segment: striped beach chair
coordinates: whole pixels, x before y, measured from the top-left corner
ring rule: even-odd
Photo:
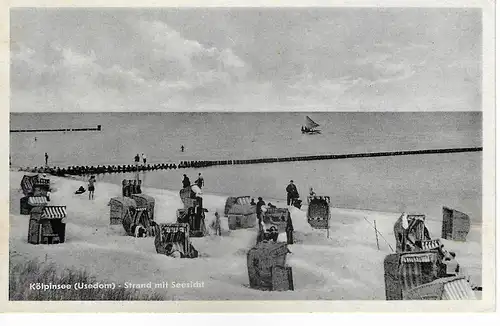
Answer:
[[[32,244],[49,244],[64,243],[65,241],[66,215],[67,217],[66,206],[44,206],[42,207],[35,207],[31,210],[31,214],[29,224],[28,242]]]
[[[155,240],[154,242],[157,253],[162,254],[167,254],[166,247],[168,244],[172,244],[174,250],[180,252],[182,258],[195,258],[198,256],[198,252],[193,246],[190,241],[189,234],[189,224],[185,223],[177,224],[166,223],[162,223],[155,226]]]

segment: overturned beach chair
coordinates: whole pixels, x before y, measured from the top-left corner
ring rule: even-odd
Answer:
[[[136,201],[128,197],[115,197],[110,199],[108,206],[110,206],[110,225],[121,225],[123,220],[127,215],[127,219],[133,220],[133,214],[135,214],[135,210],[137,206]]]
[[[308,204],[307,217],[308,222],[312,228],[319,229],[329,229],[329,221],[331,217],[330,202],[330,196],[308,196],[307,199]]]
[[[230,230],[242,229],[249,228],[254,228],[257,224],[256,206],[250,204],[250,196],[240,196],[238,197],[229,197],[226,201],[224,212],[224,216],[228,218],[228,225]]]
[[[466,238],[470,230],[470,219],[468,215],[456,210],[445,207],[443,207],[442,233],[441,236],[444,239],[458,241],[466,241]]]
[[[443,261],[445,253],[441,248],[441,244],[439,240],[425,241],[426,246],[433,249],[414,252],[401,252],[388,255],[384,260],[384,275],[386,295],[386,300],[468,300],[476,298],[469,283],[459,276],[449,278],[446,273],[446,267]],[[444,293],[445,287],[448,294]]]
[[[426,284],[421,285],[411,289],[406,293],[403,299],[406,300],[477,300],[476,296],[470,284],[469,284],[464,276],[458,276],[456,277],[441,278]]]
[[[168,254],[166,248],[168,244],[172,244],[173,249],[181,253],[181,258],[194,258],[198,257],[198,252],[190,242],[189,231],[189,224],[174,224],[162,223],[155,226],[155,241],[154,241],[156,252],[159,254]]]
[[[294,290],[293,281],[292,268],[286,265],[286,256],[289,252],[286,243],[279,242],[279,243],[263,241],[251,248],[247,254],[247,265],[250,287],[254,289],[272,291],[281,291]]]
[[[32,244],[52,244],[63,243],[65,242],[66,216],[66,206],[45,206],[43,207],[35,207],[31,210],[29,223],[28,242]]]
[[[29,197],[24,197],[20,199],[20,214],[25,215],[29,215],[31,211],[34,207],[40,207],[47,206],[49,202],[45,196],[41,196],[33,197],[35,196],[31,196]]]

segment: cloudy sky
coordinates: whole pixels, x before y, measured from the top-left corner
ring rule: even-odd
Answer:
[[[237,9],[103,9],[15,9],[11,11],[11,112],[43,111],[151,111],[284,109],[298,110],[321,109],[342,111],[433,110],[481,110],[482,27],[480,10],[412,8],[402,9],[341,8],[317,9],[298,8],[276,9],[271,8]]]

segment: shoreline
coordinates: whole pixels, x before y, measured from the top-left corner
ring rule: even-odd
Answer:
[[[340,212],[347,212],[373,214],[396,214],[400,215],[402,212],[394,210],[382,210],[363,208],[339,207],[331,206],[331,209]],[[49,175],[53,178],[60,178],[65,180],[82,182],[85,189],[86,189],[87,178],[91,175],[101,176],[102,177],[110,173],[100,174],[94,174],[90,173],[83,175],[67,175],[63,176]],[[262,196],[267,205],[272,199],[272,203],[281,208],[286,208],[286,197],[281,197],[281,198],[270,196]],[[220,198],[224,197],[226,199],[232,196],[240,196],[249,195],[244,193],[240,194],[233,194],[221,192],[206,192],[202,190],[203,196],[207,196]],[[166,188],[146,187],[148,186],[142,188],[144,193],[145,190],[152,190],[153,192],[164,191],[168,192],[176,197],[181,188],[174,190],[171,188]],[[11,166],[10,169],[10,173],[41,174],[37,172],[28,172],[23,170],[19,170],[23,167]],[[121,187],[120,183],[107,180],[98,179],[97,186],[100,184],[107,184]],[[441,217],[429,215],[424,212],[429,222],[440,221]],[[471,220],[471,228],[478,228],[482,227],[482,222],[474,220]],[[307,196],[303,198],[301,210],[307,209]],[[137,172],[119,172],[114,174],[131,175]],[[419,214],[423,212],[405,212],[408,213],[412,213]],[[139,173],[146,173],[147,171],[139,171]],[[183,170],[178,173],[182,175]],[[149,171],[153,173],[159,171]]]

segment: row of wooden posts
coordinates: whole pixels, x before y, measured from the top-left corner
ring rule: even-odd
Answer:
[[[297,162],[304,161],[327,160],[382,157],[414,155],[437,154],[453,153],[476,152],[482,151],[482,147],[470,147],[468,148],[456,148],[434,149],[406,151],[379,152],[367,153],[341,154],[316,155],[310,156],[300,156],[277,158],[266,158],[239,160],[220,160],[214,161],[210,160],[198,161],[182,161],[178,164],[170,163],[162,163],[138,165],[123,165],[73,166],[66,168],[62,168],[58,167],[54,168],[43,167],[27,168],[26,171],[42,173],[49,173],[55,175],[63,175],[67,174],[72,175],[99,174],[159,170],[177,169],[186,168],[201,168],[214,166],[255,164]]]

